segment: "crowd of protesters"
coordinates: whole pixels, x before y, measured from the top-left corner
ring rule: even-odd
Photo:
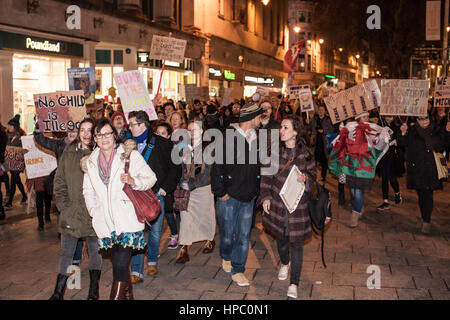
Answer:
[[[101,252],[111,257],[114,275],[109,299],[134,300],[132,286],[143,281],[145,272],[151,276],[158,274],[158,262],[163,222],[165,217],[170,230],[167,249],[180,249],[175,262],[182,264],[190,262],[189,249],[193,243],[203,241],[203,254],[211,254],[215,248],[216,223],[220,233],[219,253],[222,259],[222,268],[238,286],[251,285],[244,273],[248,254],[251,230],[258,210],[263,214],[263,228],[276,238],[281,265],[278,276],[281,281],[290,278],[287,296],[296,299],[303,258],[303,242],[311,237],[311,225],[306,192],[295,209],[290,215],[279,194],[293,166],[297,166],[303,174],[297,180],[305,184],[305,191],[311,192],[319,170],[321,181],[326,184],[332,150],[340,140],[336,136],[352,127],[371,123],[382,128],[387,137],[388,147],[377,161],[376,170],[381,178],[381,205],[375,209],[380,213],[390,210],[389,185],[394,189],[394,205],[401,205],[403,200],[397,178],[406,174],[407,188],[416,190],[421,214],[420,229],[425,235],[430,232],[434,190],[442,189],[443,183],[437,178],[434,151],[449,155],[450,128],[449,117],[444,108],[429,111],[428,116],[404,120],[372,113],[362,113],[344,123],[333,125],[322,100],[315,99],[315,115],[305,115],[294,101],[278,98],[255,101],[251,98],[236,100],[224,107],[216,100],[206,101],[194,100],[192,104],[168,100],[155,108],[158,120],[150,121],[146,111],[134,111],[125,116],[120,106],[109,105],[89,113],[77,131],[69,132],[63,137],[55,133],[52,138],[40,132],[37,123],[33,134],[36,144],[55,153],[59,166],[48,176],[27,180],[27,189],[35,189],[39,232],[45,230],[45,222],[50,223],[51,202],[53,197],[57,210],[61,249],[59,267],[55,289],[51,299],[62,301],[71,265],[80,264],[82,247],[86,246],[89,252],[90,287],[87,299],[99,299],[99,284],[102,266]],[[20,117],[16,116],[7,122],[7,128],[0,126],[0,180],[6,183],[7,201],[4,206],[0,187],[0,220],[6,219],[5,209],[12,209],[16,186],[22,194],[21,203],[27,203],[27,195],[20,176],[26,167],[7,169],[4,157],[6,145],[21,147],[21,136],[25,134],[20,127]],[[339,206],[345,204],[345,189],[349,188],[353,203],[350,215],[350,227],[357,227],[359,217],[364,213],[364,192],[372,187],[374,174],[361,177],[338,173]],[[136,190],[152,189],[161,205],[161,212],[148,228],[137,220],[133,205],[123,190],[124,183]],[[262,164],[250,162],[250,152],[261,145],[258,136],[259,129],[267,129],[267,146],[271,146],[271,134],[274,130],[280,133],[280,149],[271,151],[278,160],[279,169],[271,175],[261,175]],[[234,155],[234,163],[208,163],[201,158],[205,148],[222,148],[223,155]],[[233,131],[232,138],[239,142],[231,145],[226,134],[221,142],[205,138],[205,132],[210,129]],[[123,173],[124,144],[129,140],[135,143],[136,149],[129,152],[130,162],[129,173]],[[186,151],[182,163],[175,163],[172,156]],[[236,161],[239,153],[243,154],[243,162]],[[245,146],[243,150],[237,150],[239,145]]]

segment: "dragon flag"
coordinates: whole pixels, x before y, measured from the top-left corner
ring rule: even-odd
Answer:
[[[373,179],[375,174],[375,169],[378,162],[387,151],[389,147],[389,134],[387,129],[372,123],[362,122],[353,122],[348,123],[341,130],[338,136],[332,142],[333,147],[329,157],[329,168],[332,173],[338,177],[340,173],[350,176],[361,178]]]

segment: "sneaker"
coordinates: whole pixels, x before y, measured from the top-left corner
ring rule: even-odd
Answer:
[[[231,261],[222,260],[222,267],[225,272],[230,273],[232,269]]]
[[[297,299],[297,286],[293,284],[291,284],[288,289],[287,296],[294,299]]]
[[[401,204],[403,200],[401,195],[400,193],[396,193],[394,196],[395,204]]]
[[[390,210],[390,207],[388,203],[384,202],[383,201],[383,205],[382,203],[381,205],[377,207],[377,211],[382,212],[388,210]]]
[[[248,280],[243,273],[239,273],[232,275],[232,280],[239,286],[249,286],[250,284]]]
[[[287,279],[290,266],[290,262],[288,265],[284,265],[282,264],[278,274],[278,279],[281,280],[285,280]]]
[[[175,236],[171,236],[170,239],[168,246],[168,249],[176,249],[178,246],[178,235],[173,235]]]
[[[357,227],[358,223],[358,220],[360,216],[360,213],[353,210],[352,211],[350,225],[350,227],[354,228]]]

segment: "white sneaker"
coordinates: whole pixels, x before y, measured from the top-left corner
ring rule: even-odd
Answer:
[[[282,264],[279,271],[278,275],[278,279],[281,280],[285,280],[287,279],[290,266],[290,262],[288,265],[284,265]]]
[[[233,275],[232,276],[232,280],[237,283],[238,286],[249,286],[250,284],[248,280],[243,273],[238,273]]]
[[[294,299],[297,299],[297,286],[293,284],[291,284],[288,289],[287,296]]]

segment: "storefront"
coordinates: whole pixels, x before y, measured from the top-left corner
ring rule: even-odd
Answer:
[[[209,83],[210,97],[223,97],[223,88],[242,87],[243,74],[242,70],[230,67],[215,65],[209,65]]]
[[[179,63],[168,61],[165,62],[164,70],[160,88],[160,96],[164,98],[171,99],[175,101],[181,100],[180,91],[180,86],[188,84],[196,84],[197,78],[196,74],[195,61],[185,57],[183,63]],[[163,62],[160,60],[149,59],[150,52],[140,51],[137,54],[137,63],[140,70],[147,85],[148,91],[152,99],[154,98],[157,92],[161,76]]]
[[[256,91],[258,87],[266,87],[271,95],[277,95],[282,93],[284,89],[285,85],[284,79],[279,77],[275,77],[268,75],[257,74],[250,72],[246,72],[244,80],[245,80],[244,84],[244,96],[249,97],[253,95]]]
[[[7,52],[11,55],[12,73],[13,109],[13,113],[21,115],[21,126],[27,133],[31,133],[34,129],[34,119],[35,111],[33,95],[39,93],[51,92],[68,90],[68,83],[67,70],[71,67],[73,63],[72,59],[82,62],[77,66],[83,67],[83,44],[59,40],[52,37],[47,38],[3,31],[0,31],[0,51]],[[5,123],[10,119],[1,119]],[[1,63],[9,63],[6,59]],[[8,82],[8,79],[1,79]],[[6,100],[1,103],[7,103]]]

